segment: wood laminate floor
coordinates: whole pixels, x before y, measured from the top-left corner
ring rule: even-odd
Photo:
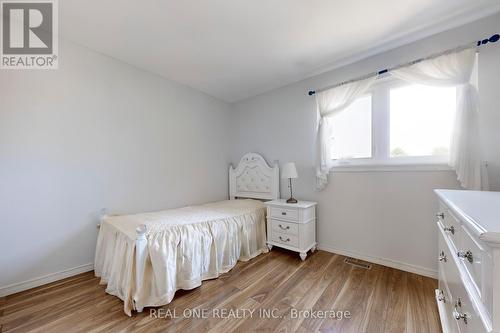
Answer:
[[[116,297],[106,294],[98,279],[90,272],[16,294],[0,298],[0,332],[229,332],[374,332],[440,332],[437,308],[434,301],[434,290],[437,286],[436,280],[374,264],[369,271],[343,262],[345,257],[318,250],[301,263],[298,254],[274,248],[270,253],[258,257],[248,262],[240,262],[233,270],[217,279],[205,281],[201,287],[188,291],[178,291],[172,303],[161,308],[148,308],[142,313],[135,313],[130,318],[123,313],[123,303]],[[338,315],[332,311],[350,311],[350,318],[321,318],[321,310],[324,316]],[[207,318],[185,318],[184,316],[203,317]],[[299,314],[298,310],[310,310]],[[294,312],[299,318],[291,318]]]

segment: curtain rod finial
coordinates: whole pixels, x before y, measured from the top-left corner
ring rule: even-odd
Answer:
[[[308,92],[309,97],[310,96],[313,96],[315,93],[316,92],[312,90]]]
[[[485,45],[486,44],[490,43],[494,43],[500,40],[500,36],[499,34],[495,34],[490,37],[479,41],[477,42],[477,46]]]

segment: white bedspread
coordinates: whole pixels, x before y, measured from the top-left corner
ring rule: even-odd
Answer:
[[[95,262],[95,275],[101,277],[101,283],[107,284],[106,292],[116,296],[124,301],[124,310],[129,316],[134,308],[164,305],[170,303],[177,289],[191,289],[201,285],[202,280],[215,278],[233,268],[238,260],[246,261],[262,253],[267,252],[265,224],[265,207],[262,202],[254,200],[229,200],[197,206],[193,206],[157,212],[132,215],[108,216],[102,221],[97,243]],[[147,226],[147,258],[142,285],[137,291],[135,284],[135,252],[136,228],[142,224]]]

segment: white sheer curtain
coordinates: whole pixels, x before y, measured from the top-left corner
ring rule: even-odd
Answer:
[[[330,128],[328,124],[329,117],[343,110],[353,103],[358,98],[365,93],[372,83],[376,80],[376,75],[366,79],[345,84],[316,94],[317,112],[317,128],[316,147],[317,151],[316,174],[316,188],[320,190],[324,189],[328,182],[328,175],[332,166],[332,160],[328,146],[328,141],[330,137]]]
[[[450,147],[450,154],[449,165],[456,171],[458,180],[464,188],[480,190],[482,182],[480,148],[478,122],[478,106],[477,89],[471,83],[471,76],[475,63],[476,51],[474,47],[457,52],[446,54],[432,59],[428,59],[412,65],[392,70],[391,75],[412,83],[435,86],[448,86],[457,87],[457,109]]]
[[[469,48],[464,50],[445,54],[434,58],[427,59],[411,65],[391,70],[390,74],[403,80],[413,83],[435,86],[446,86],[457,87],[457,111],[450,146],[450,154],[449,165],[456,171],[458,180],[464,188],[477,190],[482,189],[482,183],[487,185],[486,172],[482,174],[478,122],[478,106],[477,89],[471,83],[471,75],[474,67],[476,48]],[[378,77],[374,76],[367,79],[357,81],[342,85],[316,94],[318,122],[316,144],[317,154],[316,169],[316,188],[320,190],[324,189],[328,182],[328,175],[333,163],[328,146],[328,141],[331,136],[329,123],[329,117],[345,109],[364,93]]]

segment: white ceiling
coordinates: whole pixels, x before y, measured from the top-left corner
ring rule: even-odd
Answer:
[[[65,0],[59,2],[61,33],[63,37],[130,64],[184,84],[229,102],[235,102],[308,77],[345,62],[362,53],[431,30],[435,32],[500,11],[499,0],[272,0]]]

